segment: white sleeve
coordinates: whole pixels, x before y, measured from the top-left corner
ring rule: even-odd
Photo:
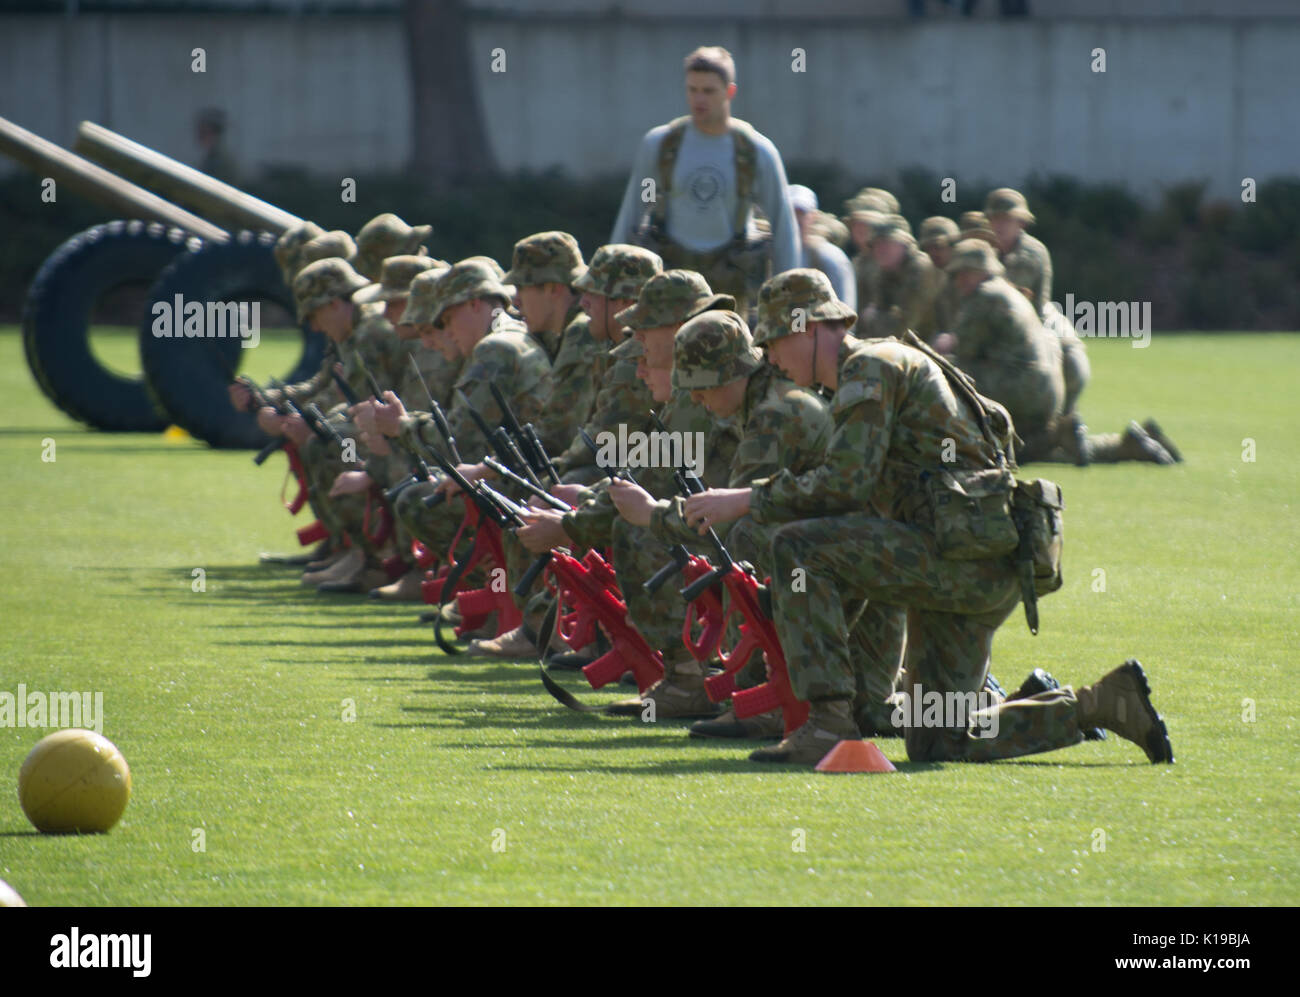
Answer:
[[[651,206],[641,200],[642,185],[645,178],[654,178],[656,194],[662,185],[657,173],[658,150],[664,128],[660,126],[648,132],[644,137],[636,155],[620,209],[609,239],[610,244],[629,244],[642,218]]]
[[[771,141],[760,135],[756,143],[758,154],[755,199],[769,219],[772,229],[772,273],[775,275],[800,266],[801,255],[798,229],[788,197],[786,176],[779,152]]]

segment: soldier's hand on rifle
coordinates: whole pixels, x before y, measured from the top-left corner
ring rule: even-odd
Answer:
[[[232,406],[236,411],[243,412],[249,409],[252,397],[247,385],[237,379],[228,386],[228,392]]]
[[[399,436],[401,425],[401,420],[407,413],[400,399],[391,391],[384,391],[382,400],[383,404],[372,404],[377,429],[385,436],[394,437]]]
[[[284,435],[285,431],[284,426],[285,417],[281,416],[273,409],[269,407],[264,407],[258,410],[256,418],[258,426],[263,432],[270,436]]]
[[[299,415],[290,415],[283,418],[283,432],[295,445],[300,447],[304,445],[312,433],[306,422]]]
[[[338,475],[329,492],[329,497],[335,497],[363,492],[369,489],[373,483],[371,478],[366,471],[345,471]]]
[[[563,500],[571,506],[576,506],[583,491],[585,490],[583,486],[576,484],[556,484],[550,490],[551,494]]]
[[[516,536],[526,549],[533,554],[542,554],[558,546],[571,546],[572,541],[564,530],[562,523],[563,513],[558,510],[548,509],[530,510],[525,517],[525,525],[516,529]]]
[[[685,505],[685,516],[687,525],[696,528],[701,535],[705,535],[710,528],[736,520],[749,513],[751,489],[747,488],[740,489],[710,489],[687,499]]]
[[[372,436],[381,435],[376,425],[375,416],[375,405],[370,399],[366,399],[348,408],[348,416],[357,426],[361,433],[368,434]]]
[[[489,469],[483,463],[478,464],[463,464],[457,465],[457,470],[467,481],[472,482],[484,477],[489,473]],[[445,493],[449,498],[460,493],[461,489],[455,480],[448,475],[437,486],[436,491]]]
[[[655,505],[655,499],[636,483],[622,479],[612,479],[610,486],[610,495],[621,517],[633,525],[649,526]]]
[[[373,433],[362,431],[358,434],[362,444],[373,456],[384,457],[391,455],[392,451],[385,437],[377,432]]]

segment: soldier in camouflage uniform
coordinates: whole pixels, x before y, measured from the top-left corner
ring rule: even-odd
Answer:
[[[1060,344],[1064,387],[1061,442],[1075,463],[1110,462],[1132,459],[1148,459],[1166,463],[1159,451],[1144,442],[1149,437],[1174,463],[1182,458],[1179,452],[1153,419],[1139,426],[1134,422],[1125,434],[1087,435],[1087,430],[1076,410],[1077,401],[1090,379],[1090,367],[1085,346],[1072,325],[1052,300],[1052,268],[1050,252],[1042,242],[1024,230],[1036,220],[1022,194],[1014,189],[1000,188],[988,194],[985,209],[1008,280],[1024,294],[1036,308],[1045,327],[1056,336]],[[1130,456],[1137,449],[1149,454],[1147,458]],[[1142,445],[1135,449],[1131,439],[1125,444],[1125,436],[1134,438]]]
[[[842,220],[849,229],[852,241],[857,250],[853,259],[857,297],[855,308],[864,312],[872,303],[871,296],[872,284],[876,267],[870,251],[870,242],[874,225],[890,215],[899,213],[899,204],[893,194],[882,189],[868,187],[861,190],[845,203],[845,215]]]
[[[304,221],[286,230],[278,238],[273,253],[282,275],[286,287],[291,287],[294,278],[303,265],[300,261],[301,248],[306,243],[319,236],[327,233],[312,221]]]
[[[490,452],[490,446],[469,411],[473,407],[490,427],[501,424],[503,415],[488,386],[494,383],[521,422],[537,424],[550,398],[551,366],[539,339],[529,334],[526,326],[505,311],[516,290],[502,281],[490,265],[480,260],[462,260],[444,272],[422,274],[412,282],[412,294],[403,323],[432,327],[435,331],[425,342],[442,350],[448,358],[466,358],[446,418],[463,458],[470,460]],[[425,508],[422,498],[437,490],[451,493],[455,484],[439,473],[433,481],[409,486],[396,497],[393,509],[407,531],[432,551],[444,552],[463,517],[461,501]],[[427,412],[410,411],[393,392],[384,392],[384,404],[369,407],[375,430],[395,439],[406,449],[420,451],[426,444],[446,454],[446,447]],[[432,295],[414,293],[424,281],[433,283]],[[478,473],[468,464],[461,467],[471,478]]]
[[[636,375],[637,358],[627,356],[629,346],[613,316],[634,306],[646,281],[662,270],[662,262],[656,254],[637,246],[613,244],[599,248],[572,286],[581,293],[580,305],[590,318],[589,332],[603,350],[596,364],[595,377],[598,389],[583,428],[594,438],[606,430],[615,431],[621,422],[630,429],[649,429],[648,413],[654,404],[648,389]],[[607,473],[595,465],[595,457],[576,432],[568,447],[556,457],[554,463],[563,483],[589,485],[605,477]]]
[[[814,392],[797,386],[764,361],[743,319],[734,313],[714,310],[686,322],[674,336],[671,384],[676,391],[687,391],[718,419],[735,419],[741,433],[728,480],[728,487],[739,487],[788,467],[798,475],[820,464],[832,430],[827,402]],[[716,553],[703,543],[697,529],[685,525],[683,497],[657,500],[633,482],[615,481],[610,490],[622,518],[635,526],[646,527],[663,548],[681,544],[715,557]],[[729,711],[716,719],[697,722],[690,730],[694,737],[779,737],[783,725],[779,711],[740,721]],[[719,531],[733,558],[755,565],[760,578],[769,574],[767,531],[747,517]],[[736,680],[739,688],[760,684],[765,678],[761,655],[755,655]],[[737,634],[728,634],[734,644]]]
[[[385,320],[395,328],[394,343],[387,354],[389,379],[397,396],[415,408],[426,408],[425,392],[426,385],[440,405],[449,407],[452,385],[459,374],[460,362],[448,360],[437,350],[425,345],[420,339],[420,326],[401,324],[409,299],[412,282],[421,275],[430,274],[431,278],[448,268],[448,264],[428,256],[403,255],[388,258],[383,262],[380,282],[358,292],[354,300],[366,307],[382,307]],[[366,489],[373,483],[385,491],[406,479],[411,473],[411,456],[402,450],[391,447],[381,434],[361,432],[361,441],[366,460],[365,472],[347,472],[354,490]],[[420,599],[422,574],[411,560],[411,535],[400,522],[394,521],[394,553],[408,568],[396,581],[370,590],[371,597],[385,600],[416,601]],[[335,484],[335,490],[343,488],[342,482]]]
[[[656,702],[656,717],[711,716],[717,712],[703,692],[703,673],[680,640],[687,606],[669,585],[652,595],[645,592],[642,584],[664,564],[668,552],[643,529],[619,518],[606,480],[582,495],[572,513],[536,510],[531,525],[518,531],[518,537],[533,554],[561,546],[582,550],[608,548],[628,610],[628,616],[652,647],[664,652],[665,679],[646,694]],[[694,271],[668,270],[647,280],[634,307],[615,315],[615,321],[632,330],[641,349],[639,374],[650,386],[667,430],[681,438],[703,439],[703,468],[695,468],[707,485],[722,484],[727,480],[739,437],[734,419],[717,420],[686,391],[673,391],[670,381],[673,335],[688,319],[714,309],[734,310],[735,300],[729,295],[713,294],[704,279]],[[642,487],[655,496],[674,495],[673,467],[632,467]],[[635,708],[625,704],[624,711],[640,713],[640,700]]]
[[[1090,687],[1059,689],[965,713],[950,707],[957,696],[974,703],[986,680],[994,632],[1020,601],[1015,562],[1004,550],[960,560],[940,555],[935,518],[946,529],[973,525],[962,519],[964,504],[936,502],[931,494],[959,476],[989,473],[1009,482],[1009,472],[999,463],[1013,431],[1004,409],[975,395],[966,380],[917,339],[861,341],[848,334],[848,310],[806,290],[813,279],[798,272],[778,276],[764,288],[765,316],[784,306],[777,337],[767,341],[770,358],[797,382],[831,387],[835,429],[824,464],[799,478],[785,470],[746,489],[694,495],[685,505],[686,521],[697,526],[717,525],[746,514],[762,525],[780,524],[772,539],[773,578],[801,575],[805,586],[773,585],[775,619],[796,694],[810,702],[809,720],[780,744],[753,752],[752,760],[815,765],[841,740],[860,736],[850,708],[857,686],[846,634],[845,600],[855,598],[907,608],[906,691],[918,701],[949,704],[916,724],[900,711],[908,757],[915,761],[991,761],[1078,744],[1088,727],[1101,726],[1139,744],[1153,763],[1173,761],[1165,726],[1150,702],[1148,683],[1138,663],[1129,661]],[[1014,528],[1008,510],[1003,516],[1014,548]]]
[[[941,280],[927,254],[918,247],[906,219],[896,214],[887,217],[874,226],[869,249],[876,267],[871,276],[871,305],[866,311],[860,330],[862,336],[875,337],[896,336],[909,329],[927,340],[936,332],[935,304],[941,288]]]
[[[1022,461],[1076,461],[1081,447],[1090,461],[1107,462],[1133,460],[1167,464],[1174,461],[1165,449],[1133,421],[1125,433],[1087,437],[1079,442],[1063,412],[1065,394],[1059,337],[1045,329],[1028,298],[1002,277],[1003,268],[990,245],[980,239],[958,242],[947,269],[962,299],[957,321],[954,363],[974,379],[980,391],[1006,405],[1024,443],[1017,453]]]
[[[535,427],[549,455],[567,446],[589,413],[596,396],[606,351],[590,332],[590,318],[582,311],[573,285],[586,269],[578,244],[570,233],[551,231],[531,235],[515,243],[511,268],[504,281],[517,287],[517,298],[528,329],[543,347],[550,362],[551,398]],[[522,659],[536,656],[535,629],[541,616],[527,618],[516,628],[500,635],[472,640],[467,650],[470,655]],[[509,577],[518,579],[527,570],[531,557],[510,533],[503,539]],[[490,473],[482,464],[466,476],[472,478]],[[512,593],[521,606],[528,601]]]
[[[938,336],[951,332],[955,325],[959,302],[955,286],[947,277],[946,267],[951,258],[953,245],[960,239],[960,229],[952,219],[942,216],[932,216],[923,221],[918,232],[918,241],[921,249],[925,251],[933,264],[938,286],[934,307],[934,321],[936,336],[931,338],[931,343],[938,348]],[[940,352],[950,352],[950,349],[940,349]]]

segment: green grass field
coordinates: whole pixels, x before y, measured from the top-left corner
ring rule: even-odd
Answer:
[[[43,731],[0,728],[0,874],[33,905],[480,904],[1294,904],[1300,899],[1299,718],[1294,689],[1300,597],[1300,404],[1295,387],[1300,337],[1290,335],[1156,336],[1145,351],[1117,341],[1091,344],[1094,380],[1081,406],[1095,432],[1154,414],[1185,452],[1183,466],[1036,467],[1062,483],[1067,503],[1066,587],[1040,604],[1044,627],[1031,638],[1018,610],[997,637],[993,671],[1009,687],[1041,665],[1065,683],[1084,684],[1133,655],[1145,664],[1178,757],[1174,767],[1148,765],[1138,747],[1115,739],[997,765],[908,765],[899,740],[878,741],[899,772],[888,776],[834,776],[749,764],[746,746],[688,741],[683,725],[570,714],[544,694],[532,665],[476,664],[444,658],[411,608],[304,590],[293,573],[256,564],[258,550],[291,548],[296,525],[277,504],[284,459],[254,469],[248,455],[150,436],[103,435],[69,421],[40,394],[23,361],[17,333],[0,333],[0,452],[6,513],[0,526],[0,689],[103,691],[106,733],[132,765],[134,796],[120,824],[107,835],[50,838],[33,832],[17,803],[16,772]],[[138,369],[127,337],[97,347],[124,369]],[[269,342],[258,366],[288,366],[287,346]],[[206,592],[192,592],[192,569],[206,571]],[[56,440],[56,461],[40,460],[45,438]],[[355,702],[356,722],[343,721],[344,701]]]

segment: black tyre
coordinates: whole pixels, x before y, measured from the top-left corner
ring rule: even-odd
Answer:
[[[130,378],[105,368],[92,353],[88,336],[91,316],[97,301],[113,289],[130,283],[149,283],[188,246],[197,246],[200,241],[179,229],[142,221],[114,221],[82,232],[61,245],[42,265],[28,291],[22,317],[23,340],[27,362],[43,392],[54,404],[76,420],[106,431],[158,432],[169,424],[165,413],[156,405],[141,377]]]
[[[159,276],[150,290],[150,312],[141,323],[140,336],[141,359],[147,388],[176,424],[215,447],[260,449],[267,441],[251,413],[237,413],[230,405],[227,390],[247,351],[234,333],[221,338],[156,335],[154,306],[163,302],[172,307],[178,296],[184,303],[251,302],[258,299],[275,302],[294,314],[293,300],[273,256],[274,237],[268,233],[239,232],[228,243],[204,243],[174,260]],[[324,355],[324,337],[303,327],[303,351],[293,369],[282,377],[287,382],[305,379],[319,369]]]

